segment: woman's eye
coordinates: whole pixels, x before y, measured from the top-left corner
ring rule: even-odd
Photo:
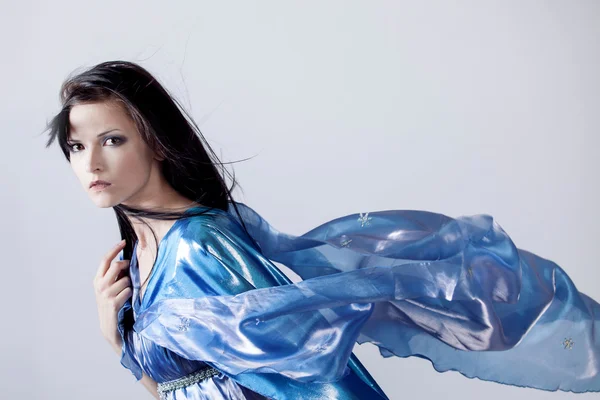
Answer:
[[[75,149],[75,146],[80,146],[80,144],[76,143],[74,144],[68,144],[68,148],[72,151],[70,152],[76,152],[79,151]]]
[[[108,144],[112,145],[117,145],[121,144],[124,140],[118,137],[110,137],[106,139],[105,143],[109,143],[107,142],[112,141],[114,142]],[[81,144],[77,143],[69,144],[68,142],[67,144],[68,147],[71,152],[79,152],[81,149],[76,148],[76,146],[81,146]]]
[[[122,142],[122,139],[121,139],[117,137],[110,137],[105,141],[108,142],[110,140],[116,141],[117,142],[112,144],[118,144]]]

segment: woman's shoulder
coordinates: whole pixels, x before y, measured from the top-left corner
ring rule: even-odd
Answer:
[[[203,243],[209,240],[219,240],[225,236],[229,239],[237,240],[246,236],[237,218],[236,218],[227,211],[215,208],[205,210],[199,209],[197,213],[191,212],[191,216],[186,217],[185,225],[182,234],[188,239]]]

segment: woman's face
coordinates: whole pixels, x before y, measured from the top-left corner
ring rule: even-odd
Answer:
[[[81,184],[92,200],[98,207],[105,208],[121,204],[132,206],[139,205],[153,195],[152,188],[156,189],[157,184],[160,180],[160,161],[142,138],[134,123],[118,104],[111,102],[100,102],[76,105],[71,110],[69,119],[70,127],[70,136],[67,140],[70,150],[70,164]],[[111,183],[107,186],[89,187],[96,179]]]

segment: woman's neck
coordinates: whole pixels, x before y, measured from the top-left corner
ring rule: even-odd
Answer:
[[[141,217],[137,218],[129,218],[138,240],[138,246],[141,250],[147,248],[149,243],[154,241],[153,233],[150,228],[155,232],[159,243],[161,239],[176,221],[176,219],[168,219],[164,220]],[[177,212],[181,213],[193,207],[202,206],[201,204],[192,201],[186,198],[181,198],[176,202],[158,206],[137,206],[142,209],[148,209],[153,211],[168,212]]]

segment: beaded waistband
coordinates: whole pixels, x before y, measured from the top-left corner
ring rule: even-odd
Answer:
[[[216,375],[221,372],[211,366],[207,366],[195,372],[177,379],[172,380],[163,382],[157,384],[157,389],[160,399],[166,399],[166,394],[171,391],[186,387],[199,382]]]

